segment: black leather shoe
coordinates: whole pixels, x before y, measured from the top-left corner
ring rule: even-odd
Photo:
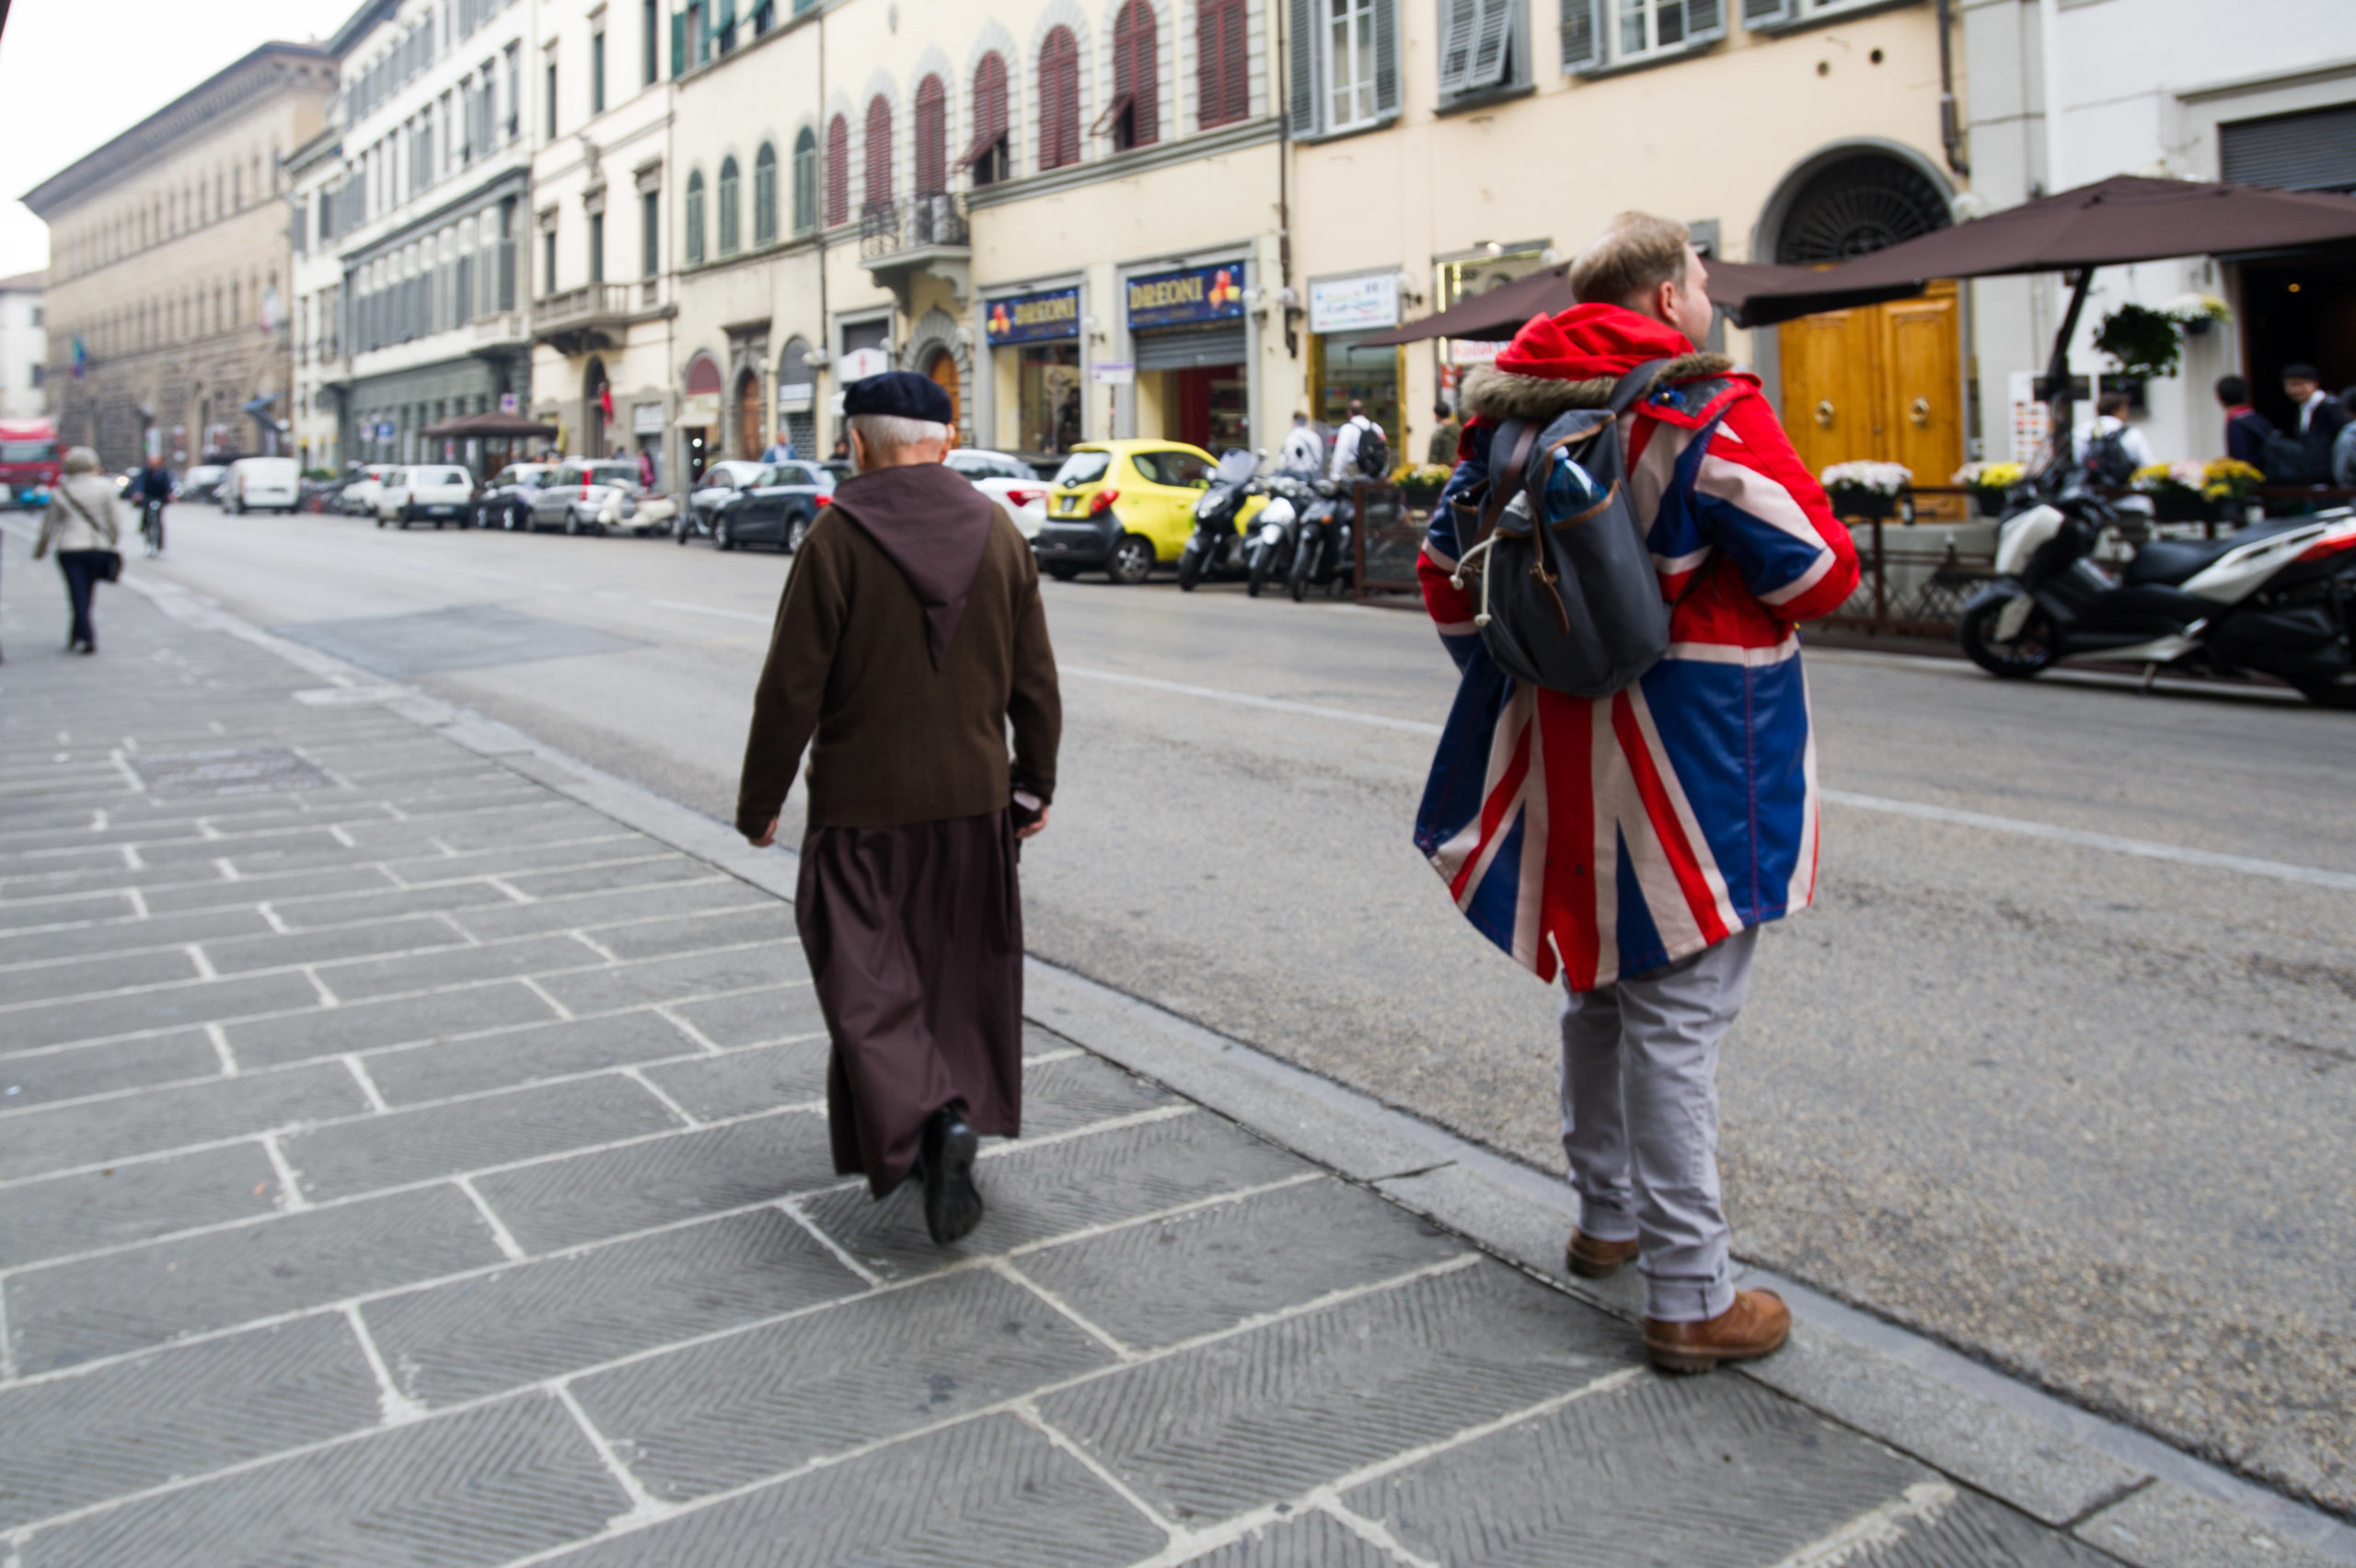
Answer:
[[[923,1203],[927,1229],[936,1245],[948,1245],[971,1233],[983,1216],[983,1202],[971,1173],[978,1152],[978,1136],[953,1108],[943,1108],[928,1120],[921,1139],[919,1161],[924,1187]]]

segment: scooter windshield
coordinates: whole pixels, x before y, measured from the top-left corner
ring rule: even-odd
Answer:
[[[1226,486],[1241,485],[1252,478],[1257,468],[1257,457],[1250,450],[1231,449],[1221,456],[1212,476],[1212,484]]]

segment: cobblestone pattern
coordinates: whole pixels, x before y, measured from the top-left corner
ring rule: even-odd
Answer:
[[[1750,1381],[1663,1382],[1645,1370],[1632,1330],[1224,1120],[1041,1031],[1028,1040],[1028,1136],[987,1151],[987,1222],[963,1247],[931,1248],[906,1192],[878,1205],[831,1170],[823,1119],[824,1039],[784,905],[375,705],[294,701],[314,681],[260,648],[173,624],[126,593],[104,595],[102,659],[64,659],[47,578],[10,567],[0,719],[0,1559],[13,1568],[143,1564],[1135,1564],[1381,1568],[1417,1563],[2092,1564],[2096,1551]],[[142,755],[276,748],[305,765],[239,773],[231,793],[144,789]]]

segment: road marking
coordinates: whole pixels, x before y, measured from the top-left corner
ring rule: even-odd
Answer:
[[[645,601],[652,606],[764,625],[773,625],[774,616],[663,599]]]
[[[2345,891],[2356,891],[2356,874],[2182,847],[1929,804],[1831,790],[1820,790],[1822,800],[1842,806],[2070,844],[2119,853]]]
[[[1836,790],[1822,790],[1819,797],[1828,802],[1852,808],[2070,844],[2116,853],[2344,891],[2356,891],[2356,874],[2065,827],[2028,820]],[[1066,664],[1060,674],[1242,706],[1436,736],[1443,732],[1440,725],[1360,711],[1306,704]]]

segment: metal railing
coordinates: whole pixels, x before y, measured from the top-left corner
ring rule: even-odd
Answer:
[[[907,252],[940,247],[962,247],[969,244],[970,233],[964,198],[954,193],[942,192],[869,204],[860,213],[860,252],[862,259],[875,260]]]

